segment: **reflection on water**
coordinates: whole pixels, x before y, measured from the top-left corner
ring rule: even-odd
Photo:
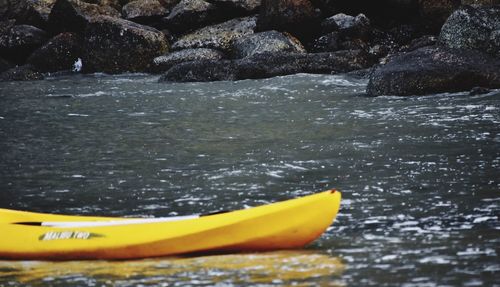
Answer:
[[[78,261],[62,262],[22,261],[0,261],[0,277],[7,286],[25,285],[40,286],[47,284],[54,286],[77,285],[85,286],[94,285],[134,286],[138,285],[167,286],[182,284],[194,286],[233,285],[239,286],[261,284],[272,285],[315,286],[323,283],[327,286],[338,286],[342,285],[339,279],[344,267],[340,259],[319,252],[297,251],[284,251],[264,253],[219,255],[198,257],[153,259],[130,261]],[[308,280],[314,279],[315,284]]]

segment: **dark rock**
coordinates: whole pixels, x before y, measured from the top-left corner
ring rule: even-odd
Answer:
[[[368,17],[373,25],[388,28],[395,26],[397,24],[410,23],[414,23],[419,16],[418,13],[418,0],[379,0],[375,1],[359,0],[312,0],[323,12],[324,16],[327,16],[342,12],[349,15],[355,15],[362,13]]]
[[[199,28],[217,21],[220,17],[218,10],[215,5],[203,0],[182,0],[175,6],[167,17],[163,18],[163,21],[168,29],[179,33]]]
[[[232,81],[237,80],[237,66],[234,61],[229,60],[209,61],[193,61],[182,63],[173,67],[160,77],[159,82],[198,82],[221,81]]]
[[[411,52],[393,57],[387,64],[379,67],[372,73],[366,92],[371,95],[396,95],[400,96],[417,95],[446,92],[465,91],[477,86],[492,88],[500,88],[500,60],[478,51],[453,49],[435,46],[421,48]]]
[[[342,49],[341,46],[341,42],[340,33],[338,32],[331,32],[316,39],[312,41],[309,50],[313,52],[332,52],[337,51]]]
[[[329,17],[321,21],[320,25],[321,29],[321,33],[322,35],[327,34],[333,32],[335,32],[339,30],[339,26],[338,26],[336,21],[333,17]]]
[[[387,32],[391,35],[391,40],[396,44],[394,45],[401,46],[406,45],[416,38],[422,36],[415,26],[409,25],[399,25],[395,27],[394,27]]]
[[[123,18],[135,22],[144,24],[148,24],[157,22],[164,16],[169,12],[158,0],[136,0],[128,3],[122,9],[122,14]]]
[[[490,53],[494,55],[500,56],[500,45],[498,45],[498,34],[500,30],[500,5],[483,7],[464,6],[454,12],[447,20],[443,26],[439,38],[439,42],[444,45],[451,48],[468,49],[475,49]]]
[[[10,69],[0,74],[0,81],[22,81],[37,80],[41,80],[45,77],[33,67],[29,65],[24,65],[22,66],[18,66]]]
[[[234,40],[245,35],[253,34],[256,24],[256,17],[245,17],[227,21],[223,23],[202,28],[181,37],[172,45],[172,50],[178,50],[192,48],[209,48],[223,51],[230,52],[232,44]]]
[[[462,0],[461,3],[463,5],[484,5],[482,6],[496,5],[500,4],[500,1],[498,0]]]
[[[45,42],[48,38],[46,32],[33,26],[25,25],[15,25],[0,35],[0,57],[2,57],[17,64],[22,64],[31,53]]]
[[[224,54],[221,52],[216,50],[203,48],[199,48],[197,49],[187,49],[173,52],[162,56],[156,57],[153,61],[153,65],[151,69],[152,72],[157,73],[165,72],[175,65],[186,62],[193,61],[216,61],[220,60],[224,58]]]
[[[41,29],[46,29],[47,25],[48,17],[53,6],[56,0],[0,0],[0,19],[15,19],[18,25],[24,24],[33,26],[37,27]]]
[[[239,14],[248,15],[252,13],[256,12],[261,5],[261,0],[210,0],[210,2],[224,10],[232,12],[234,16],[234,14]]]
[[[306,41],[315,38],[320,31],[321,11],[317,8],[308,0],[262,0],[262,3],[257,23],[257,31],[276,30],[289,32],[300,39]]]
[[[268,31],[246,35],[234,41],[232,49],[234,58],[243,58],[265,53],[304,53],[306,52],[303,46],[298,39],[287,33],[283,33],[275,31]]]
[[[479,95],[489,93],[491,90],[487,88],[481,87],[475,87],[470,90],[469,95]]]
[[[349,51],[340,51],[332,53],[300,53],[278,54],[259,54],[253,57],[240,60],[238,69],[239,71],[239,79],[256,78],[264,78],[299,73],[328,74],[344,73],[355,70],[363,69],[371,66],[374,64],[368,54],[360,50],[353,50]]]
[[[89,23],[84,36],[84,45],[82,59],[84,72],[90,73],[95,72],[117,73],[128,72],[139,72],[146,71],[152,64],[154,58],[166,53],[168,49],[168,44],[164,34],[156,29],[129,21],[106,16],[99,16]]]
[[[2,58],[0,58],[0,73],[1,73],[10,69],[14,67],[14,65],[6,60]]]
[[[402,47],[401,51],[406,52],[412,51],[423,47],[436,45],[435,44],[437,43],[437,39],[435,36],[429,35],[425,35],[410,42],[407,46],[403,47]]]
[[[325,21],[334,22],[340,31],[345,30],[349,31],[356,30],[364,30],[365,28],[370,26],[370,20],[363,14],[359,14],[355,17],[350,15],[342,14],[344,13],[340,13],[326,19]]]
[[[39,72],[53,72],[73,69],[74,63],[80,58],[82,53],[81,49],[83,41],[79,35],[71,32],[65,32],[54,37],[46,44],[37,50],[28,58],[27,63],[33,65]]]
[[[163,6],[164,7],[169,11],[174,7],[181,1],[179,0],[159,0],[159,1]]]
[[[341,73],[366,68],[373,64],[367,54],[362,51],[341,51],[334,53],[319,53],[315,54],[297,53],[275,54],[277,53],[260,54],[250,57],[237,60],[207,61],[193,61],[174,66],[161,77],[159,81],[174,81],[181,82],[204,81],[234,80],[247,79],[264,78],[299,73]]]
[[[115,9],[108,6],[101,6],[84,2],[79,0],[57,0],[53,7],[49,17],[49,29],[55,34],[63,32],[74,32],[82,34],[85,30],[87,26],[92,20],[93,18],[101,15],[105,15],[118,18],[122,15]]]
[[[4,20],[0,21],[0,36],[4,34],[9,33],[10,30],[16,25],[15,22],[16,22],[15,19],[7,19],[9,20]]]
[[[113,8],[117,10],[118,11],[120,11],[123,5],[120,0],[82,0],[85,2],[92,4],[96,4],[100,6],[108,6]],[[128,2],[130,2],[129,0]]]

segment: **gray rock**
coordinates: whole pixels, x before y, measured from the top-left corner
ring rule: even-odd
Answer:
[[[227,21],[223,23],[202,28],[181,37],[172,45],[172,50],[178,50],[192,48],[209,48],[229,52],[234,40],[245,35],[253,34],[256,24],[256,17],[245,17]]]
[[[29,65],[24,65],[22,66],[18,66],[10,69],[0,74],[0,81],[21,81],[40,80],[44,79],[44,76],[33,67]]]
[[[289,32],[303,40],[304,39],[314,39],[315,33],[319,32],[321,11],[314,6],[310,0],[262,0],[262,3],[257,24],[257,29],[260,31],[272,30],[285,31]]]
[[[211,0],[211,2],[219,7],[238,12],[239,11],[245,13],[252,13],[257,11],[257,10],[261,5],[261,0]]]
[[[122,4],[121,2],[125,2],[127,1],[115,0],[82,0],[85,2],[93,4],[96,4],[100,6],[108,6],[113,8],[117,10],[118,11],[120,11],[123,5],[124,5],[132,1],[128,1],[127,3]]]
[[[2,2],[9,2],[9,15],[5,15],[5,18],[11,18],[16,20],[16,24],[22,24],[31,25],[37,27],[41,29],[46,29],[49,15],[52,8],[56,0],[3,0]]]
[[[224,58],[224,54],[221,52],[216,50],[204,48],[200,48],[196,49],[187,49],[173,52],[162,56],[156,57],[153,61],[152,72],[159,73],[164,72],[168,70],[172,67],[178,64],[191,61],[201,61],[203,60],[216,61],[220,60]]]
[[[122,14],[123,18],[129,20],[140,23],[149,23],[157,21],[168,13],[168,10],[157,0],[136,0],[130,2],[123,6],[122,10]]]
[[[500,88],[500,60],[489,55],[475,50],[452,49],[436,46],[430,46],[421,48],[411,52],[393,57],[387,64],[379,67],[372,74],[366,92],[371,95],[396,95],[400,96],[419,95],[445,92],[466,91],[478,86],[490,88]]]
[[[475,49],[490,53],[494,55],[500,56],[500,50],[497,41],[500,28],[500,5],[483,7],[464,6],[454,12],[447,20],[443,26],[439,38],[439,42],[444,45],[451,48],[468,49]]]
[[[95,17],[103,15],[119,18],[121,17],[121,13],[109,6],[100,6],[96,4],[91,4],[78,0],[57,0],[53,7],[49,17],[49,23],[48,21],[49,29],[55,34],[66,32],[74,32],[82,34],[85,30],[87,26],[92,20]]]
[[[336,21],[333,17],[329,17],[321,21],[320,25],[321,29],[321,34],[327,34],[333,32],[335,32],[339,30],[339,26],[338,26]]]
[[[232,47],[234,58],[243,58],[265,53],[305,53],[306,51],[298,39],[287,33],[283,33],[276,31],[267,31],[258,33],[246,35],[235,40]]]
[[[179,33],[198,28],[215,22],[219,19],[218,11],[215,5],[203,0],[182,0],[174,7],[168,16],[163,19],[163,21],[168,29]]]
[[[88,26],[84,35],[84,43],[82,59],[83,65],[83,71],[88,73],[97,72],[115,73],[130,72],[142,72],[147,70],[152,64],[155,57],[165,54],[168,50],[168,44],[166,40],[165,35],[156,29],[129,21],[106,16],[97,16]]]
[[[407,52],[411,51],[427,46],[432,46],[436,44],[438,39],[434,36],[430,35],[425,35],[423,36],[418,38],[411,41],[407,46],[403,47],[402,47],[401,51]]]
[[[331,32],[329,33],[324,35],[312,41],[310,48],[310,51],[315,52],[332,52],[337,51],[342,49],[341,44],[342,40],[339,32]]]
[[[47,43],[38,49],[28,58],[27,63],[33,65],[39,72],[54,72],[59,71],[72,70],[75,62],[80,58],[82,53],[81,49],[83,41],[79,35],[71,32],[65,32],[54,37]]]
[[[43,45],[43,44],[48,38],[46,32],[33,26],[25,25],[15,25],[3,31],[0,35],[0,57],[3,57],[8,60],[18,64],[24,63],[26,59],[34,50]]]
[[[364,27],[370,26],[370,20],[363,14],[358,14],[356,17],[348,15],[341,13],[340,13],[326,19],[326,21],[331,21],[335,22],[339,30],[345,30],[358,29]]]
[[[260,54],[247,58],[236,60],[208,61],[193,61],[174,66],[161,77],[159,81],[191,82],[196,81],[209,81],[232,80],[263,78],[299,73],[324,73],[328,74],[337,73],[341,73],[365,68],[371,66],[373,63],[364,51],[340,51],[335,53],[319,53],[315,54],[299,53],[275,54],[277,53]]]

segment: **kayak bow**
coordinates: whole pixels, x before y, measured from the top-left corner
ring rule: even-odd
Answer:
[[[80,259],[117,259],[140,258],[208,252],[234,252],[271,250],[300,248],[319,237],[333,221],[340,207],[341,193],[333,190],[286,201],[235,211],[205,216],[198,215],[160,218],[124,218],[57,215],[0,209],[0,259],[44,259],[57,260]]]

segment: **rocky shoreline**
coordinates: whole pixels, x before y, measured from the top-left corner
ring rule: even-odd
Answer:
[[[387,0],[369,4],[364,1],[324,0],[56,0],[0,0],[0,81],[39,80],[52,73],[108,73],[143,72],[161,74],[160,82],[217,81],[262,78],[298,73],[316,73],[331,74],[352,72],[368,79],[367,95],[395,95],[406,96],[445,92],[468,91],[479,93],[500,87],[500,0],[455,0]]]

